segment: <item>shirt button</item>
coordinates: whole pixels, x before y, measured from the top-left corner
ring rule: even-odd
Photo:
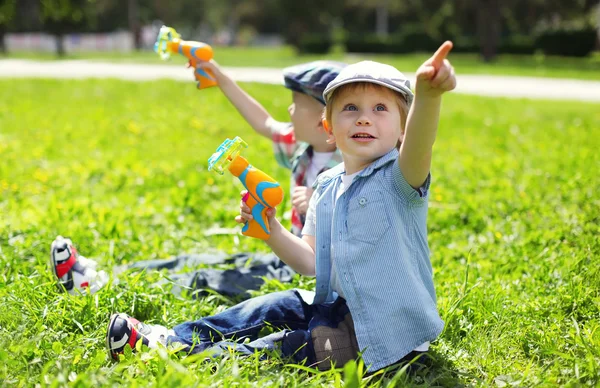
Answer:
[[[368,200],[364,197],[361,197],[358,202],[359,202],[360,205],[364,207],[366,205],[367,201]]]
[[[339,232],[339,239],[341,242],[342,238],[342,232]]]

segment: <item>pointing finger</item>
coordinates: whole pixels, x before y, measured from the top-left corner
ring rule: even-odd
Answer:
[[[450,41],[445,41],[438,49],[433,55],[431,58],[431,65],[435,67],[436,70],[440,67],[442,66],[444,60],[452,49],[454,44]]]

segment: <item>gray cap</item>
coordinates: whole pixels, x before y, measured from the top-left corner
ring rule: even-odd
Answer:
[[[404,96],[410,106],[414,97],[410,87],[410,82],[405,75],[392,66],[372,61],[363,61],[349,65],[340,71],[340,73],[328,84],[323,93],[324,99],[327,103],[334,90],[343,85],[351,83],[364,82],[378,84],[397,92]]]

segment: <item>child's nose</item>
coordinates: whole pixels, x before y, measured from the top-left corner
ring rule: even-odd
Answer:
[[[360,126],[371,125],[371,122],[368,117],[364,116],[362,116],[356,121],[356,125]]]

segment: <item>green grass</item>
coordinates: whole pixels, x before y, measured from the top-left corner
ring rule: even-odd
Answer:
[[[513,55],[500,55],[496,61],[488,64],[481,61],[478,55],[453,53],[450,58],[453,64],[461,74],[479,74],[529,76],[560,78],[570,78],[600,80],[600,54],[596,53],[588,58],[577,58],[551,57],[540,55],[523,56]],[[360,55],[337,53],[333,53],[325,55],[297,55],[291,47],[273,48],[247,47],[215,47],[215,58],[221,65],[240,67],[244,66],[271,67],[281,68],[295,64],[321,59],[330,59],[344,61],[350,63],[365,59],[375,60],[391,64],[403,71],[413,72],[433,53],[423,53],[400,55]],[[65,59],[87,59],[117,62],[155,63],[185,64],[185,58],[176,55],[168,62],[161,62],[156,54],[150,51],[144,51],[136,53],[71,53]],[[49,53],[13,52],[7,58],[20,58],[36,60],[56,60],[56,55]]]
[[[273,174],[288,189],[288,173],[275,165],[268,140],[256,136],[215,88],[203,91],[171,81],[133,83],[111,80],[71,81],[45,80],[0,80],[0,292],[0,386],[94,386],[115,385],[138,386],[341,386],[459,385],[494,386],[600,385],[600,230],[599,105],[575,103],[482,98],[448,94],[434,154],[432,190],[428,226],[439,309],[447,327],[432,347],[437,359],[434,366],[409,379],[400,370],[362,380],[361,365],[323,373],[303,370],[272,357],[268,362],[234,357],[203,363],[193,357],[152,351],[130,356],[119,365],[109,361],[103,344],[109,313],[124,311],[150,323],[170,325],[216,312],[235,302],[215,295],[199,300],[174,297],[167,286],[151,288],[166,273],[121,274],[118,283],[92,296],[78,298],[58,293],[48,267],[49,244],[58,233],[72,237],[84,255],[96,258],[103,268],[134,261],[219,248],[230,252],[267,250],[261,242],[231,235],[205,236],[204,232],[214,226],[233,227],[241,185],[231,177],[207,173],[207,159],[224,138],[240,135],[251,145],[246,154],[253,164]],[[248,84],[244,86],[279,119],[285,119],[290,96],[282,87]],[[314,279],[296,277],[293,284],[268,283],[257,294],[294,287],[313,288]]]

